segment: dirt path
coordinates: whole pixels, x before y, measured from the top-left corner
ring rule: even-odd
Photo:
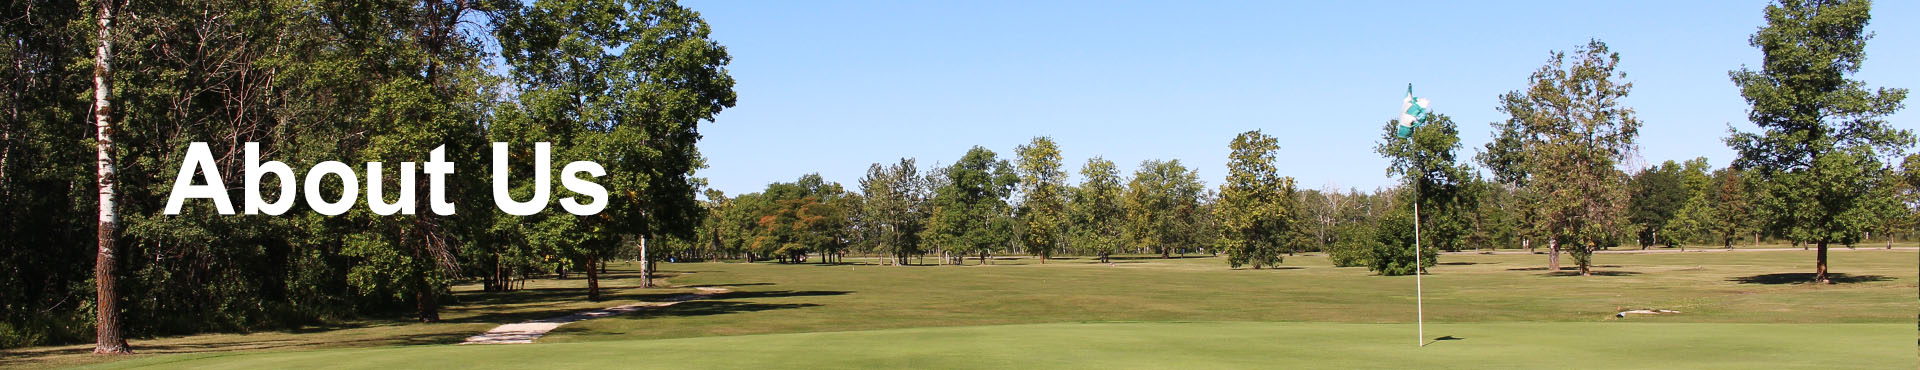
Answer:
[[[482,334],[469,337],[461,344],[521,344],[530,343],[562,325],[580,321],[623,314],[654,307],[663,307],[712,295],[732,292],[727,288],[699,287],[697,293],[674,296],[659,302],[645,302],[576,313],[570,315],[498,326]]]

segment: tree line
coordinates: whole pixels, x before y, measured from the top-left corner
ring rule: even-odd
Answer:
[[[1081,184],[1067,186],[1058,144],[1046,136],[1017,147],[1011,161],[977,146],[950,165],[922,173],[913,158],[872,166],[855,190],[812,176],[731,198],[710,189],[704,204],[710,216],[694,240],[674,241],[674,252],[691,259],[736,258],[798,262],[813,253],[830,262],[849,252],[877,255],[896,265],[933,254],[941,264],[961,264],[968,255],[985,264],[1002,254],[1098,256],[1104,263],[1114,253],[1226,254],[1229,266],[1269,267],[1295,252],[1326,251],[1337,266],[1366,266],[1383,274],[1399,275],[1432,265],[1436,252],[1503,248],[1546,249],[1548,269],[1559,272],[1564,254],[1581,276],[1591,274],[1593,251],[1622,247],[1758,244],[1766,239],[1819,248],[1815,279],[1824,281],[1828,244],[1857,245],[1876,237],[1890,248],[1897,234],[1912,239],[1919,202],[1920,156],[1904,156],[1914,141],[1911,131],[1895,129],[1882,118],[1900,108],[1906,89],[1867,90],[1862,82],[1845,78],[1860,68],[1870,3],[1781,1],[1765,10],[1768,25],[1749,40],[1766,55],[1763,66],[1729,73],[1752,106],[1749,116],[1761,132],[1731,131],[1725,142],[1741,156],[1717,169],[1703,158],[1644,167],[1636,163],[1641,120],[1624,101],[1634,87],[1619,68],[1620,56],[1598,39],[1549,56],[1527,79],[1526,87],[1496,97],[1505,120],[1491,123],[1495,136],[1468,159],[1462,157],[1457,123],[1443,113],[1402,139],[1389,121],[1374,149],[1391,162],[1386,174],[1402,179],[1398,186],[1373,190],[1303,189],[1275,169],[1280,149],[1275,139],[1255,129],[1230,140],[1228,172],[1220,187],[1209,187],[1177,160],[1145,160],[1124,180],[1115,164],[1096,156],[1080,166]],[[1414,227],[1422,231],[1416,258]]]
[[[1004,255],[1069,256],[1224,254],[1228,267],[1269,268],[1300,252],[1325,252],[1333,264],[1400,276],[1433,265],[1439,251],[1543,248],[1553,271],[1566,254],[1580,274],[1590,273],[1594,251],[1606,248],[1735,244],[1768,239],[1819,248],[1816,279],[1825,280],[1828,245],[1855,245],[1912,234],[1920,201],[1920,157],[1901,155],[1915,142],[1910,131],[1894,129],[1883,117],[1901,108],[1906,89],[1869,89],[1851,76],[1864,58],[1868,1],[1780,1],[1765,10],[1767,24],[1749,40],[1766,55],[1761,65],[1731,72],[1759,132],[1731,132],[1726,141],[1740,156],[1719,168],[1699,159],[1641,168],[1633,164],[1641,121],[1623,100],[1632,92],[1616,54],[1598,40],[1550,56],[1521,89],[1498,96],[1493,140],[1466,157],[1453,118],[1441,113],[1403,139],[1388,121],[1375,145],[1400,185],[1371,190],[1303,189],[1274,164],[1286,158],[1277,138],[1255,129],[1225,140],[1229,171],[1213,186],[1177,159],[1143,161],[1129,171],[1098,156],[1078,165],[1073,185],[1057,142],[1037,136],[1007,156],[975,146],[948,165],[922,169],[915,158],[874,164],[852,188],[811,175],[735,196],[703,186],[698,127],[735,102],[726,52],[697,13],[666,0],[493,1],[441,0],[344,3],[308,0],[95,2],[40,0],[8,4],[0,88],[0,264],[0,347],[73,342],[93,336],[104,352],[125,351],[123,336],[295,327],[350,317],[404,315],[433,322],[455,282],[477,282],[487,291],[507,291],[533,276],[585,275],[590,298],[609,259],[640,259],[645,275],[659,259],[838,263],[848,254],[870,254],[889,264],[982,264]],[[190,203],[181,216],[160,215],[174,168],[191,142],[214,143],[220,177],[237,179],[246,161],[239,143],[259,142],[264,155],[303,169],[321,161],[426,162],[426,149],[442,145],[458,168],[448,184],[451,199],[487,198],[488,142],[512,142],[511,163],[527,163],[535,141],[553,142],[554,161],[593,160],[607,167],[608,208],[603,214],[508,216],[480,206],[451,215],[376,216],[360,208],[329,218],[299,208],[284,216],[220,216],[205,202]],[[519,200],[536,196],[533,184],[519,181],[507,195]],[[514,179],[538,178],[535,168],[513,167]]]
[[[599,0],[235,1],[30,0],[8,3],[1,19],[0,108],[0,266],[0,348],[96,339],[98,353],[126,353],[125,338],[208,331],[244,331],[296,327],[346,318],[404,315],[435,322],[454,282],[475,281],[490,291],[512,290],[529,275],[586,274],[589,297],[597,297],[598,265],[633,254],[646,239],[692,233],[702,214],[696,203],[699,126],[735,102],[727,49],[709,38],[710,29],[698,13],[667,0]],[[259,158],[305,169],[320,161],[425,163],[435,147],[457,168],[446,180],[446,198],[468,205],[456,211],[381,216],[359,206],[339,216],[321,216],[299,204],[286,215],[218,215],[210,201],[189,201],[179,216],[160,212],[185,151],[194,142],[208,143],[217,165],[204,170],[225,180],[230,196],[238,199],[247,159],[242,143],[258,143]],[[536,142],[551,142],[552,161],[595,161],[606,168],[607,209],[590,217],[551,211],[525,217],[505,215],[487,205],[491,154],[488,142],[509,142],[513,200],[581,196],[562,189],[543,195],[532,179],[558,178],[532,166]],[[400,181],[399,166],[388,166],[376,185],[386,194],[427,194],[423,182]],[[261,186],[263,199],[281,199],[279,180],[269,175]],[[322,181],[321,194],[336,200],[345,189],[337,181]]]

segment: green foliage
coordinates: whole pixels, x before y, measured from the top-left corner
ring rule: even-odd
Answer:
[[[1188,169],[1177,160],[1144,160],[1125,189],[1123,206],[1126,210],[1125,235],[1134,246],[1147,248],[1166,258],[1172,253],[1196,246],[1200,235],[1201,200],[1205,191],[1196,171]]]
[[[1328,259],[1335,267],[1350,267],[1371,266],[1374,245],[1376,241],[1372,223],[1347,223],[1336,227],[1333,233],[1334,239],[1327,248]]]
[[[1748,40],[1764,54],[1759,70],[1743,68],[1729,74],[1750,106],[1749,119],[1761,129],[1757,132],[1734,132],[1726,142],[1741,155],[1734,166],[1753,169],[1769,183],[1763,205],[1778,231],[1791,240],[1812,242],[1821,248],[1816,279],[1826,280],[1825,249],[1829,243],[1854,244],[1878,219],[1874,203],[1887,197],[1869,190],[1883,188],[1889,166],[1880,158],[1899,155],[1916,140],[1910,131],[1893,128],[1884,118],[1902,107],[1907,89],[1868,89],[1864,82],[1847,78],[1859,70],[1865,58],[1865,43],[1873,35],[1865,30],[1870,18],[1871,1],[1818,1],[1784,0],[1765,9],[1766,24]]]
[[[1529,77],[1529,89],[1503,94],[1501,110],[1511,118],[1494,126],[1499,135],[1489,146],[1488,154],[1482,157],[1502,182],[1520,184],[1530,196],[1527,215],[1537,224],[1535,232],[1555,242],[1573,258],[1584,276],[1590,271],[1592,251],[1613,244],[1626,220],[1627,196],[1625,175],[1615,166],[1634,149],[1640,123],[1631,108],[1620,105],[1620,99],[1627,96],[1633,84],[1624,82],[1625,73],[1617,71],[1619,56],[1596,39],[1574,51],[1570,65],[1567,53],[1554,52],[1544,65]]]
[[[963,256],[978,255],[983,264],[991,254],[1007,249],[1012,242],[1013,218],[1007,200],[1019,180],[1006,161],[996,159],[996,153],[976,145],[960,159],[940,173],[944,179],[934,192],[933,203],[934,210],[925,239],[946,251],[956,265]]]
[[[1060,150],[1050,137],[1034,137],[1030,143],[1016,148],[1021,199],[1016,212],[1021,226],[1022,247],[1030,254],[1041,256],[1043,261],[1064,247],[1068,223],[1066,206],[1067,196],[1066,173],[1062,168]]]
[[[1279,176],[1275,163],[1279,149],[1276,139],[1255,130],[1239,134],[1231,141],[1227,179],[1221,184],[1219,201],[1213,209],[1213,215],[1219,221],[1222,236],[1219,241],[1228,256],[1228,262],[1233,269],[1249,264],[1255,269],[1279,264],[1282,260],[1281,253],[1283,248],[1291,248],[1294,244],[1292,238],[1296,232],[1298,207],[1293,178]]]
[[[908,256],[926,254],[922,241],[922,234],[927,227],[927,219],[929,210],[927,181],[919,173],[914,159],[903,158],[896,165],[884,166],[876,163],[871,166],[866,177],[860,180],[861,192],[865,198],[854,222],[859,236],[871,251],[878,251],[893,257],[893,262],[904,265]]]
[[[1628,220],[1636,231],[1637,239],[1642,248],[1665,242],[1672,247],[1671,235],[1662,236],[1662,231],[1688,201],[1689,195],[1682,183],[1681,176],[1682,166],[1670,160],[1658,166],[1646,169],[1633,176],[1629,183],[1631,199],[1628,208]]]
[[[1382,275],[1392,276],[1409,275],[1415,273],[1415,244],[1413,226],[1413,217],[1410,210],[1396,208],[1381,217],[1374,227],[1372,240],[1364,261],[1370,270]],[[1438,250],[1430,244],[1424,242],[1419,244],[1418,268],[1423,271],[1435,264]]]
[[[449,284],[462,277],[478,277],[488,290],[507,290],[514,276],[574,266],[583,252],[615,249],[632,233],[690,234],[700,212],[692,202],[691,171],[699,166],[696,125],[734,102],[724,48],[712,42],[697,14],[666,1],[519,2],[430,0],[368,3],[351,6],[300,0],[259,1],[126,1],[115,24],[114,121],[122,122],[115,136],[122,296],[128,333],[136,337],[178,332],[269,329],[406,309],[432,321]],[[91,130],[70,124],[86,116],[93,23],[91,5],[57,1],[30,1],[5,5],[11,16],[0,22],[8,41],[0,74],[22,78],[1,86],[8,111],[0,119],[0,213],[0,260],[15,268],[0,281],[0,321],[35,343],[72,340],[85,323],[42,324],[48,320],[91,309],[90,264],[94,236],[93,193],[91,167],[74,165],[92,156]],[[378,185],[391,201],[403,186],[415,186],[415,215],[374,215],[360,206],[340,216],[320,216],[297,204],[287,215],[216,215],[206,201],[190,201],[182,215],[159,214],[187,144],[212,143],[216,168],[239,204],[243,142],[259,142],[262,157],[301,170],[321,161],[385,162]],[[401,184],[399,162],[426,162],[429,150],[444,145],[446,160],[460,166],[447,180],[445,199],[484,199],[488,140],[515,143],[516,164],[525,163],[531,140],[556,142],[556,161],[596,159],[612,173],[602,181],[618,197],[603,218],[499,217],[484,204],[466,203],[453,215],[434,214],[426,204],[426,180]],[[490,32],[500,36],[508,65],[499,67],[481,39]],[[278,199],[278,180],[269,176],[263,184],[267,199]],[[327,181],[321,192],[334,197],[344,189]],[[512,191],[523,200],[530,194],[524,186]],[[524,180],[530,171],[522,166],[513,177]]]
[[[1072,245],[1084,252],[1099,256],[1105,263],[1112,254],[1120,252],[1127,241],[1124,234],[1127,212],[1123,205],[1124,186],[1114,163],[1097,156],[1088,160],[1079,171],[1084,180],[1081,184],[1071,189],[1072,195],[1068,205],[1071,224],[1070,239]]]
[[[1457,164],[1456,153],[1461,146],[1457,126],[1448,115],[1434,114],[1427,125],[1415,128],[1410,138],[1402,139],[1395,134],[1396,124],[1389,121],[1374,151],[1389,159],[1388,176],[1402,176],[1406,186],[1412,186],[1414,191],[1408,195],[1416,197],[1400,203],[1410,208],[1417,201],[1420,208],[1422,242],[1443,250],[1456,251],[1471,248],[1467,243],[1474,229],[1474,214],[1479,197],[1467,186],[1478,179],[1470,165]],[[1403,237],[1409,240],[1413,238],[1411,234]]]
[[[1703,239],[1711,236],[1709,230],[1717,217],[1710,191],[1711,179],[1708,171],[1710,167],[1705,158],[1701,157],[1683,163],[1678,173],[1679,193],[1686,195],[1680,206],[1659,230],[1666,235],[1663,242],[1669,246],[1682,246],[1689,243],[1704,243]]]
[[[589,236],[579,243],[561,245],[567,255],[589,266],[614,253],[627,235],[691,238],[703,214],[695,199],[697,184],[690,175],[704,164],[695,146],[700,137],[698,125],[735,104],[734,82],[724,67],[732,60],[724,48],[709,38],[710,29],[697,13],[669,1],[557,0],[528,4],[508,3],[507,15],[497,22],[502,57],[512,66],[513,82],[522,93],[517,104],[524,110],[528,135],[495,138],[530,150],[532,141],[552,142],[555,147],[554,162],[593,161],[603,166],[608,174],[597,179],[611,197],[603,213],[589,216],[551,215],[542,217],[575,217],[574,221],[543,225],[568,228],[548,231]],[[562,189],[556,196],[578,196]]]

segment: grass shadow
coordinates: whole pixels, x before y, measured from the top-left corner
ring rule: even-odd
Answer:
[[[1747,284],[1765,284],[1769,285],[1814,283],[1815,273],[1774,273],[1732,278],[1727,280]],[[1836,284],[1848,284],[1896,280],[1892,277],[1879,275],[1851,275],[1843,273],[1828,273],[1829,282]]]
[[[1178,255],[1166,257],[1154,256],[1113,256],[1109,257],[1109,260],[1165,260],[1184,259],[1207,258],[1215,258],[1215,256],[1203,255],[1188,255],[1184,256]]]
[[[1545,271],[1549,269],[1543,266],[1541,267],[1509,268],[1507,271]],[[1578,267],[1574,266],[1562,266],[1558,271],[1578,271]],[[1620,265],[1594,265],[1589,268],[1620,268]]]
[[[1607,270],[1605,271],[1591,271],[1588,273],[1592,276],[1627,276],[1640,275],[1643,273],[1630,271]],[[1543,275],[1552,276],[1581,276],[1577,270],[1569,271],[1564,269],[1561,271],[1550,272]]]

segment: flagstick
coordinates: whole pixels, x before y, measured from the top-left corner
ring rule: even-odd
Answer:
[[[1421,261],[1419,255],[1421,251],[1419,246],[1420,236],[1419,200],[1418,185],[1416,180],[1415,192],[1416,200],[1414,205],[1415,225],[1414,225],[1416,236],[1414,245],[1415,249],[1416,295],[1417,308],[1418,342],[1420,347],[1424,347],[1426,343],[1424,332],[1423,291],[1420,274],[1420,267]]]

